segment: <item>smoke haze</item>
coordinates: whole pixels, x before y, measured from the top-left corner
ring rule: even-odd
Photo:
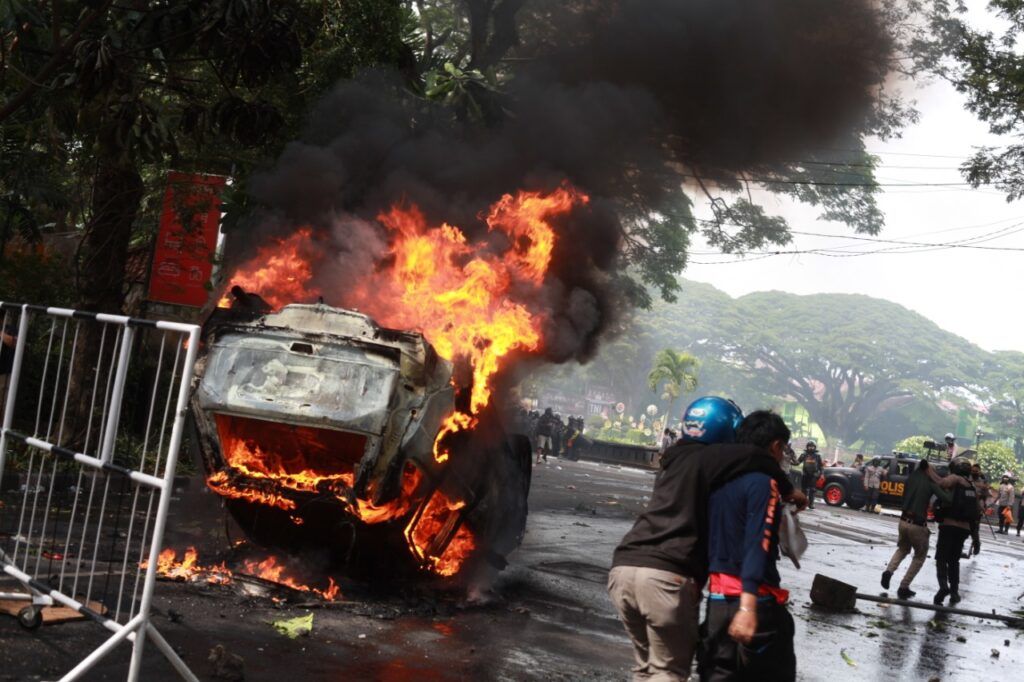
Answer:
[[[710,180],[729,178],[839,145],[848,146],[871,118],[876,92],[887,75],[891,44],[870,0],[611,0],[591,3],[546,32],[562,42],[532,48],[500,100],[506,115],[487,126],[458,123],[445,109],[409,95],[396,76],[379,72],[339,84],[312,112],[302,138],[289,144],[272,168],[254,178],[249,191],[264,208],[256,218],[256,236],[284,235],[307,223],[317,228],[323,253],[314,276],[328,303],[345,306],[345,290],[378,265],[387,251],[387,236],[373,218],[395,202],[415,202],[431,222],[458,225],[472,241],[487,232],[481,213],[505,193],[521,189],[552,189],[566,180],[592,198],[556,226],[558,237],[550,273],[531,309],[545,312],[545,358],[554,361],[588,357],[626,302],[620,276],[633,222],[674,202],[687,202],[678,190],[696,173]],[[235,257],[244,258],[260,238],[248,240]]]

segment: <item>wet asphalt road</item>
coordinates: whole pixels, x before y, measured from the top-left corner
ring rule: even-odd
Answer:
[[[336,606],[315,609],[312,635],[294,640],[278,635],[268,622],[309,613],[306,608],[241,596],[236,589],[159,583],[155,624],[203,680],[213,680],[207,656],[215,643],[244,658],[246,680],[626,680],[631,650],[603,589],[612,551],[644,503],[653,482],[653,473],[590,463],[553,461],[535,468],[527,537],[493,585],[493,598],[488,604],[469,604],[457,595],[432,596],[428,593],[352,597]],[[857,614],[827,614],[809,606],[809,588],[818,571],[856,585],[863,593],[882,593],[878,578],[895,545],[896,518],[826,507],[822,502],[801,518],[811,544],[799,571],[786,561],[781,567],[784,586],[791,589],[800,680],[939,680],[1017,679],[1024,668],[1024,636],[1008,626],[959,616],[937,617],[931,612],[861,602]],[[56,679],[100,641],[97,627],[84,623],[47,627],[33,634],[22,631],[11,618],[0,618],[0,680]],[[984,528],[982,555],[962,562],[962,608],[1008,612],[1024,608],[1024,542],[1014,535],[995,538]],[[203,501],[192,499],[176,504],[174,528],[211,551],[224,544],[224,530],[199,510]],[[88,679],[123,680],[127,658],[126,647],[96,668]],[[143,680],[178,679],[149,646]],[[930,558],[914,583],[920,598],[930,599],[937,587]]]

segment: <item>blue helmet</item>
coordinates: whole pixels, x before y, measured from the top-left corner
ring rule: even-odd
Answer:
[[[683,415],[682,441],[697,442],[707,444],[735,442],[736,432],[743,418],[743,413],[733,401],[715,396],[706,396],[697,399],[688,406]]]

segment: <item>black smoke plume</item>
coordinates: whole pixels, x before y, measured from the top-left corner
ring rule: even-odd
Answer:
[[[380,72],[340,84],[313,110],[302,138],[289,144],[273,168],[255,177],[250,192],[265,209],[257,218],[262,234],[283,234],[309,223],[320,230],[327,255],[315,276],[329,303],[344,304],[344,290],[380,261],[387,238],[373,220],[379,211],[399,200],[416,202],[431,221],[459,225],[471,239],[486,228],[479,214],[504,193],[522,189],[551,189],[566,180],[591,196],[591,203],[560,223],[555,258],[540,304],[547,310],[546,357],[554,361],[587,357],[625,302],[622,273],[629,261],[623,254],[644,246],[628,242],[634,223],[674,202],[688,202],[680,188],[699,176],[712,180],[748,173],[834,146],[868,129],[877,90],[887,75],[891,45],[872,0],[610,0],[585,3],[558,27],[545,26],[543,34],[559,39],[520,49],[525,58],[493,109],[502,113],[485,124],[460,122],[450,111],[410,95],[397,78]],[[523,25],[519,34],[529,36],[532,27]]]

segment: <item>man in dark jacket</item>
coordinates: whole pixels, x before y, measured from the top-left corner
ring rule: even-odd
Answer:
[[[709,506],[709,531],[710,581],[700,669],[702,682],[724,682],[736,680],[756,680],[760,682],[789,682],[796,679],[796,659],[794,651],[794,621],[787,608],[789,592],[782,588],[777,563],[779,556],[779,526],[783,510],[777,483],[766,473],[751,472],[732,480],[711,495]],[[749,414],[738,429],[737,440],[764,448],[780,463],[783,459],[790,432],[780,415],[762,410]]]
[[[930,538],[930,532],[927,525],[928,507],[933,496],[947,504],[952,498],[941,482],[937,482],[929,472],[929,463],[922,459],[908,478],[905,484],[901,517],[898,527],[898,542],[897,547],[881,577],[881,585],[888,590],[894,573],[907,556],[913,549],[913,558],[897,590],[897,596],[901,599],[911,599],[916,593],[909,587],[923,565],[928,553]]]
[[[823,470],[822,460],[817,448],[816,444],[813,440],[807,442],[805,449],[800,458],[800,466],[802,474],[802,481],[801,486],[808,499],[808,508],[813,510],[817,482]]]
[[[549,406],[538,420],[536,429],[537,435],[536,439],[537,451],[536,463],[539,464],[542,456],[546,463],[548,454],[553,453],[554,432],[556,425],[556,419],[551,408]]]
[[[648,506],[615,551],[607,587],[634,646],[634,680],[687,680],[698,638],[699,595],[708,575],[708,500],[711,492],[734,478],[752,472],[764,472],[776,481],[781,495],[803,505],[803,495],[794,491],[789,479],[769,453],[757,446],[732,444],[743,413],[730,401],[715,397],[702,397],[691,404],[684,415],[682,440],[664,453]]]

